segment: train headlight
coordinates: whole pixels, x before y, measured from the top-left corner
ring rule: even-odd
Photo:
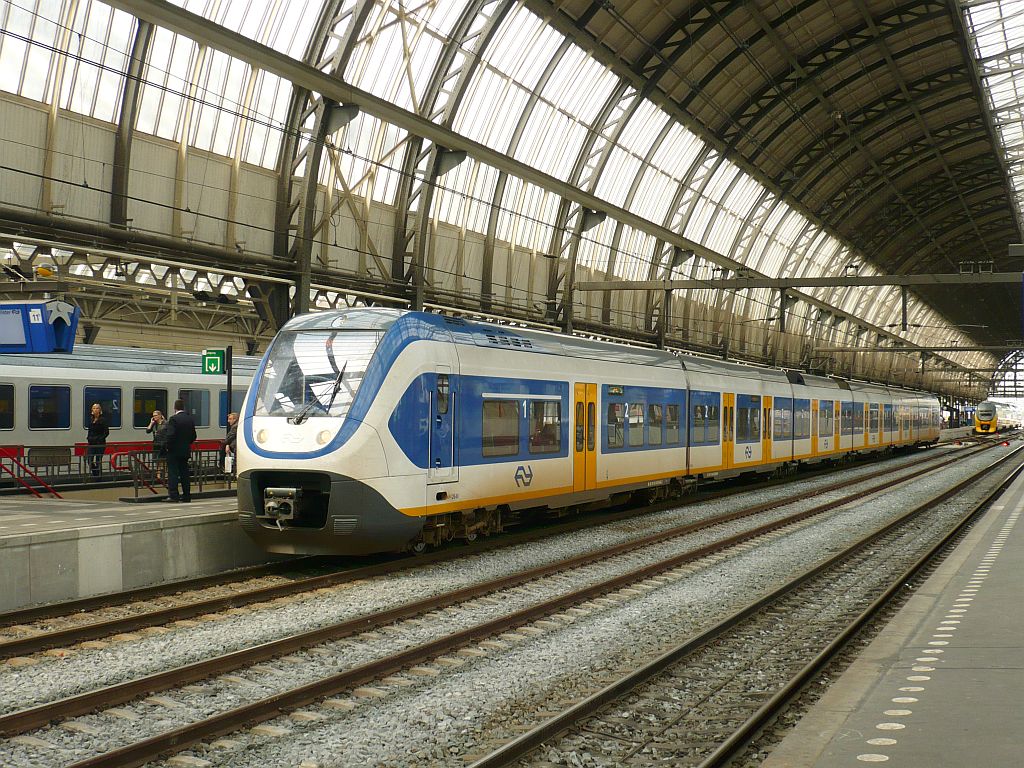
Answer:
[[[261,444],[265,444],[267,440],[267,433],[265,429],[262,429],[257,432],[256,437],[257,442]]]
[[[316,439],[318,444],[322,445],[326,445],[330,441],[331,437],[331,433],[325,430],[319,432]]]

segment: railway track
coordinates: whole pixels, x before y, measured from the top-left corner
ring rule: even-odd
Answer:
[[[812,518],[949,466],[947,461],[932,461],[925,467],[915,469],[896,481],[889,479],[789,515],[781,513],[767,522],[736,527],[754,515],[783,506],[779,500],[719,517],[714,525],[730,529],[709,541],[661,556],[650,555],[639,567],[623,561],[624,572],[530,604],[484,621],[468,622],[465,627],[410,646],[399,652],[359,664],[334,675],[278,692],[248,704],[76,763],[80,766],[137,765],[195,743],[363,685],[397,675],[448,654],[458,654],[470,642],[518,642],[546,629],[542,622],[568,622],[602,607],[601,601],[623,599],[678,578],[697,560],[715,557],[714,553],[809,523]],[[533,569],[352,620],[125,683],[13,713],[0,718],[0,732],[10,737],[41,728],[53,720],[61,720],[133,700],[140,696],[179,687],[306,648],[356,637],[369,637],[400,622],[414,624],[436,619],[443,611],[485,600],[514,608],[521,596],[513,596],[515,589],[534,588],[543,579],[571,582],[582,579],[579,572],[599,561],[628,560],[639,553],[708,533],[708,521],[704,520],[569,560]],[[808,491],[805,497],[822,496],[835,488]],[[870,482],[860,477],[856,484],[863,486]]]
[[[618,679],[586,699],[571,704],[536,727],[472,762],[471,768],[494,768],[511,765],[549,764],[553,756],[588,753],[594,765],[638,765],[645,761],[711,768],[728,765],[874,617],[882,611],[940,555],[958,541],[970,524],[1024,469],[1021,463],[994,489],[964,514],[957,525],[936,541],[916,548],[894,565],[891,555],[911,543],[905,525],[967,488],[1002,463],[1020,459],[1021,449],[873,532],[817,566],[643,666]],[[856,602],[847,599],[852,589],[864,594]]]
[[[634,518],[635,509],[544,527],[476,544],[472,547],[446,549],[415,558],[383,559],[375,558],[367,565],[330,570],[309,576],[300,573],[301,563],[285,563],[248,569],[236,575],[242,579],[219,584],[216,577],[203,577],[174,585],[165,585],[49,606],[37,607],[0,615],[0,659],[20,657],[196,618],[389,574],[500,548],[509,548],[585,527]],[[749,486],[707,493],[681,501],[677,500],[650,506],[651,511],[698,503],[750,491]],[[843,487],[845,480],[792,498],[796,500]],[[905,468],[886,468],[867,475],[864,479],[888,476]],[[926,466],[943,458],[927,455],[918,462]],[[999,441],[987,440],[978,450],[998,445]],[[767,487],[779,481],[757,485]],[[318,562],[316,558],[304,558],[310,562]],[[763,509],[752,508],[752,513]]]

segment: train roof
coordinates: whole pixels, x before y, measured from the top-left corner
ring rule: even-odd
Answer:
[[[666,351],[591,340],[531,329],[477,322],[460,318],[429,313],[387,308],[360,308],[327,311],[300,316],[289,321],[281,330],[370,330],[386,332],[399,322],[404,326],[402,332],[423,339],[450,337],[455,343],[577,358],[586,358],[642,365],[681,368],[682,364],[678,357]]]
[[[324,330],[339,329],[387,331],[400,321],[407,326],[405,332],[421,338],[453,339],[457,343],[518,350],[528,352],[680,369],[708,375],[725,375],[772,380],[845,391],[884,392],[926,396],[930,393],[862,382],[848,381],[839,377],[824,377],[793,371],[745,364],[616,343],[586,339],[554,332],[493,324],[425,312],[416,312],[403,309],[371,307],[321,311],[299,316],[289,321],[281,330]]]
[[[171,350],[161,350],[76,344],[73,353],[58,353],[0,354],[0,366],[67,368],[86,370],[130,370],[137,372],[196,374],[201,373],[201,353]],[[261,358],[255,357],[232,355],[233,371],[237,374],[250,376],[254,374]]]

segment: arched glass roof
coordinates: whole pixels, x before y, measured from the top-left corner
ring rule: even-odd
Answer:
[[[416,258],[422,258],[428,291],[439,304],[477,306],[481,298],[500,315],[527,316],[552,306],[575,270],[594,279],[712,278],[725,267],[775,277],[881,274],[881,266],[830,221],[748,161],[757,151],[739,152],[679,108],[688,98],[715,102],[712,114],[734,113],[761,85],[746,69],[733,93],[702,97],[692,89],[742,57],[735,45],[704,46],[708,59],[684,76],[665,55],[652,56],[646,66],[673,75],[656,89],[601,53],[582,21],[576,35],[534,12],[535,4],[455,0],[417,4],[360,1],[190,0],[176,5],[254,41],[511,158],[512,172],[473,156],[445,174],[430,164],[439,147],[367,109],[348,121],[336,120],[337,106],[283,78],[258,60],[244,60],[158,25],[147,39],[137,17],[94,0],[18,0],[0,5],[0,90],[53,113],[41,152],[72,158],[94,140],[109,154],[118,128],[134,131],[127,209],[133,228],[277,259],[308,247],[312,263],[326,274],[373,279],[374,290],[387,291],[387,280],[409,279]],[[802,292],[806,302],[788,318],[787,337],[773,342],[792,363],[817,353],[805,343],[891,345],[895,336],[922,346],[972,346],[973,339],[912,293],[907,331],[899,331],[899,290],[814,288]],[[719,344],[724,334],[752,349],[767,348],[766,318],[779,315],[778,298],[772,291],[695,290],[675,295],[670,313],[681,336]],[[656,299],[636,291],[606,300],[601,294],[577,295],[579,315],[600,324],[614,305],[614,323],[629,331],[650,331]],[[1017,13],[1007,2],[973,4],[967,13],[983,64],[996,43],[1014,46]],[[96,218],[45,176],[55,169],[42,159],[39,185],[67,215]],[[552,181],[569,183],[612,213],[589,228],[582,205],[560,193]],[[1017,114],[1001,100],[1017,98],[1006,76],[990,74],[993,112]],[[956,366],[977,367],[992,361],[989,352],[943,352]],[[776,28],[812,44],[817,33],[784,18]],[[655,40],[641,40],[645,45],[621,46],[621,55],[639,62]],[[27,185],[33,159],[6,177]],[[930,27],[923,25],[907,35],[911,44],[924,43]],[[1017,145],[1009,119],[999,130],[1007,147]],[[141,57],[138,93],[133,95],[132,56]],[[109,191],[118,173],[107,170],[94,183]],[[694,257],[675,258],[688,242],[700,251]],[[772,141],[765,131],[755,143],[767,150]],[[825,153],[839,158],[841,136]],[[851,186],[857,174],[837,163]],[[82,130],[78,148],[66,137]],[[847,73],[831,72],[836,88]],[[844,24],[835,15],[819,23]]]

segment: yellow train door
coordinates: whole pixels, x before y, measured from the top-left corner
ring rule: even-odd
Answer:
[[[810,429],[811,443],[811,454],[815,456],[818,454],[819,406],[819,401],[815,399],[811,399],[811,425]]]
[[[722,393],[722,465],[724,469],[732,468],[734,462],[734,455],[735,423],[734,419],[735,393]]]
[[[596,488],[597,419],[596,414],[597,384],[577,383],[574,387],[574,401],[573,416],[574,420],[573,437],[573,491],[582,491]]]
[[[772,410],[773,400],[772,396],[762,396],[763,421],[762,432],[762,463],[772,463],[772,442],[773,438],[772,433],[773,428],[772,415]]]

